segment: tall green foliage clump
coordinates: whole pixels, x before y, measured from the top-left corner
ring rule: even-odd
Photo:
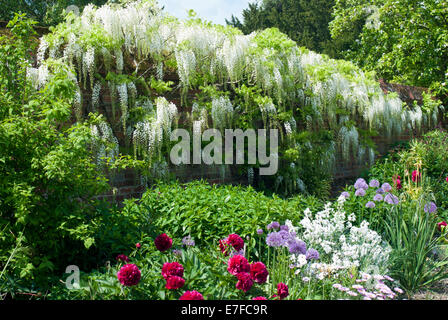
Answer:
[[[332,37],[348,44],[349,48],[345,53],[345,57],[368,69],[377,71],[379,75],[387,79],[418,86],[430,87],[442,96],[447,95],[448,85],[448,1],[386,0],[337,0],[334,9],[334,18],[330,25]],[[354,29],[352,25],[361,25],[361,29]]]
[[[0,195],[0,274],[3,292],[10,286],[18,285],[12,279],[32,280],[43,280],[51,271],[66,267],[76,256],[90,247],[95,241],[96,215],[93,197],[104,191],[108,188],[107,180],[95,163],[93,149],[94,145],[105,144],[91,133],[91,126],[101,122],[101,118],[93,115],[87,120],[71,126],[72,104],[76,88],[75,75],[72,69],[62,61],[53,59],[47,61],[45,79],[37,89],[33,84],[30,63],[30,53],[33,49],[34,23],[23,15],[17,15],[7,26],[11,29],[12,37],[0,37],[0,182],[1,186]]]

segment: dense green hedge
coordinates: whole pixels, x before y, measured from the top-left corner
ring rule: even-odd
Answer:
[[[206,243],[226,236],[231,233],[237,233],[244,237],[254,235],[257,229],[264,227],[272,221],[284,222],[286,218],[297,224],[302,217],[303,212],[307,207],[314,209],[321,207],[321,203],[317,198],[311,197],[298,196],[286,201],[276,196],[268,197],[261,192],[257,192],[253,189],[240,186],[224,186],[210,185],[202,180],[185,184],[173,183],[159,183],[145,193],[140,201],[134,200],[127,201],[122,213],[127,216],[139,216],[143,224],[147,223],[161,232],[166,233],[173,237],[181,238],[190,234],[198,243]]]

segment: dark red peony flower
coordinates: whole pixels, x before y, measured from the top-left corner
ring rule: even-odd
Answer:
[[[287,285],[283,283],[279,283],[277,286],[277,295],[280,299],[281,300],[287,297],[289,294],[288,286]]]
[[[239,273],[244,272],[250,272],[250,266],[246,258],[240,255],[235,255],[228,260],[228,267],[227,269],[229,273],[235,276]]]
[[[184,269],[182,265],[177,262],[174,262],[170,263],[165,263],[162,268],[162,275],[166,281],[169,277],[173,276],[177,276],[182,277],[184,272]]]
[[[245,292],[249,291],[252,287],[253,285],[253,281],[249,273],[245,272],[241,272],[236,275],[238,281],[236,285],[236,288]]]
[[[129,258],[125,255],[123,254],[121,254],[117,256],[116,259],[117,261],[128,262],[129,262]]]
[[[172,243],[174,241],[168,236],[164,233],[164,234],[159,235],[155,240],[154,242],[157,249],[162,252],[168,250],[172,247]]]
[[[204,300],[203,295],[197,291],[193,290],[194,291],[187,291],[178,299],[181,300]]]
[[[262,296],[257,296],[259,297],[255,297],[251,300],[268,300],[266,297]]]
[[[167,279],[166,288],[166,289],[171,290],[173,290],[178,289],[183,287],[185,283],[185,281],[182,277],[176,276],[172,276]]]
[[[267,269],[265,265],[261,262],[257,262],[250,265],[250,274],[253,280],[258,283],[260,284],[265,283],[269,274]]]
[[[141,273],[137,266],[134,264],[126,264],[118,271],[117,276],[120,283],[125,286],[133,286],[138,284],[141,278]]]
[[[242,238],[239,235],[235,234],[230,234],[226,240],[226,242],[230,245],[237,251],[239,251],[244,248],[244,242]]]

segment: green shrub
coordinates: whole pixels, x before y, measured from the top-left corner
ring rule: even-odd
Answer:
[[[173,237],[181,238],[188,235],[197,239],[197,243],[216,243],[217,239],[224,237],[231,233],[237,233],[243,237],[255,235],[257,229],[264,227],[272,221],[282,221],[289,219],[294,222],[298,222],[302,216],[302,212],[308,207],[313,210],[321,207],[320,201],[313,197],[298,196],[289,200],[283,200],[276,196],[268,197],[262,193],[254,191],[251,187],[210,185],[203,181],[184,184],[174,183],[159,183],[145,193],[141,200],[128,201],[123,210],[123,215],[140,217],[142,224],[151,225],[160,232],[166,233]]]
[[[95,241],[96,228],[101,227],[95,223],[97,217],[95,196],[109,188],[104,173],[98,170],[91,147],[92,142],[98,141],[92,136],[90,126],[100,120],[98,116],[91,116],[88,121],[71,125],[72,105],[75,89],[72,70],[59,61],[54,60],[48,63],[49,75],[47,80],[38,90],[27,77],[29,51],[32,47],[33,23],[22,15],[16,15],[15,19],[9,23],[13,37],[0,37],[0,153],[0,214],[0,267],[3,285],[14,287],[16,280],[39,280],[43,283],[47,282],[47,276],[52,272],[66,267],[72,259],[85,255]]]

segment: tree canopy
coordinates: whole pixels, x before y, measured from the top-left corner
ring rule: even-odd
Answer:
[[[250,3],[247,9],[242,12],[243,19],[241,21],[233,15],[227,23],[241,29],[246,34],[259,30],[272,27],[276,27],[300,45],[315,51],[334,54],[334,52],[328,25],[332,18],[332,9],[334,5],[334,0],[266,0],[261,3]]]

